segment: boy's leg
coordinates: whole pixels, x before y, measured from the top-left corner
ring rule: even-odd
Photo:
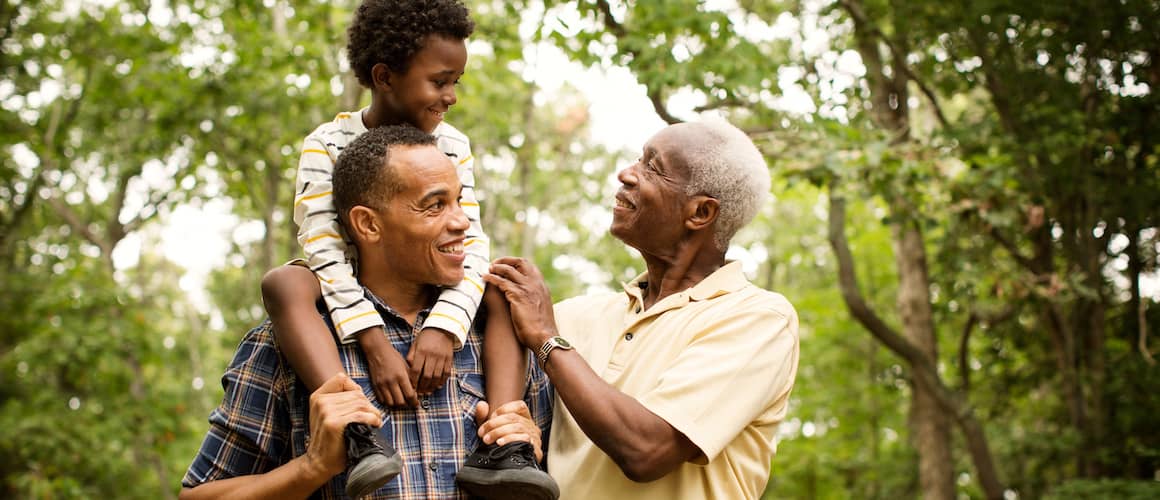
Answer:
[[[311,393],[337,373],[344,372],[335,341],[329,329],[317,311],[315,304],[321,297],[321,290],[316,276],[306,267],[295,265],[285,265],[267,272],[262,281],[263,300],[272,323],[279,348],[287,358],[294,371]],[[356,498],[368,495],[401,473],[401,459],[393,448],[374,439],[375,432],[365,424],[355,423],[347,426],[345,431],[350,467],[347,478],[347,495]]]
[[[304,383],[311,393],[336,374],[344,371],[333,336],[315,307],[316,302],[321,298],[321,290],[316,276],[306,267],[295,265],[284,265],[267,272],[262,281],[263,301],[272,322],[279,348],[286,356],[295,373]]]
[[[488,313],[486,327],[482,349],[483,367],[486,389],[487,400],[492,411],[506,403],[523,399],[527,381],[527,367],[528,361],[527,350],[518,342],[511,322],[509,306],[497,288],[489,286],[485,291],[484,300]]]
[[[501,446],[480,444],[466,460],[456,477],[457,484],[470,494],[489,500],[555,500],[559,495],[558,485],[537,463],[532,445],[528,442],[518,441]],[[492,411],[505,403],[523,399],[526,383],[528,358],[527,351],[517,340],[506,300],[496,288],[488,286],[484,295],[484,302],[488,310],[486,329],[482,347],[487,399]]]

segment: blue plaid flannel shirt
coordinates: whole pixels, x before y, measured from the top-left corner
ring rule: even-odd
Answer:
[[[221,405],[210,413],[210,428],[199,451],[181,483],[188,488],[213,480],[267,472],[305,453],[308,436],[309,395],[280,352],[269,320],[245,334],[222,380],[225,392]],[[454,478],[463,461],[479,442],[473,408],[484,396],[481,350],[482,327],[474,327],[462,349],[454,354],[454,371],[445,386],[422,399],[419,408],[389,409],[376,402],[364,355],[356,342],[337,346],[346,371],[378,408],[389,413],[381,434],[398,450],[405,464],[401,475],[368,497],[374,499],[450,499],[467,497],[454,485]],[[546,376],[531,356],[525,401],[542,433],[545,450],[552,417],[553,392]],[[392,344],[405,357],[429,310],[422,311],[414,328],[367,290],[386,325],[385,329]],[[344,498],[345,472],[314,493],[315,498]]]

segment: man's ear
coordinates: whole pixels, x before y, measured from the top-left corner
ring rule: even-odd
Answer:
[[[373,243],[378,241],[382,237],[383,231],[383,226],[376,211],[366,206],[358,205],[350,209],[348,216],[348,233],[356,242],[361,241],[367,243]]]
[[[689,230],[696,231],[704,229],[712,225],[718,217],[719,211],[719,200],[706,195],[695,195],[690,198],[686,206],[685,228]]]
[[[383,63],[377,63],[372,68],[371,74],[375,90],[391,90],[392,80],[394,73]]]

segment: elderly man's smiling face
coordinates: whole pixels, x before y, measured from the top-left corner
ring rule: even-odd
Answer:
[[[684,222],[689,198],[685,190],[688,183],[689,170],[680,149],[696,141],[695,134],[691,134],[687,127],[676,125],[661,130],[644,145],[640,159],[617,175],[622,186],[617,193],[610,232],[625,243],[645,253],[667,253],[685,232]]]

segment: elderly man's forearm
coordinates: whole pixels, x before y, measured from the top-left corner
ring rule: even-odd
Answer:
[[[628,479],[637,482],[649,482],[660,478],[697,456],[701,452],[690,440],[666,421],[650,411],[638,401],[609,385],[594,372],[580,355],[573,351],[556,351],[551,354],[545,369],[556,391],[583,432],[616,463]]]

